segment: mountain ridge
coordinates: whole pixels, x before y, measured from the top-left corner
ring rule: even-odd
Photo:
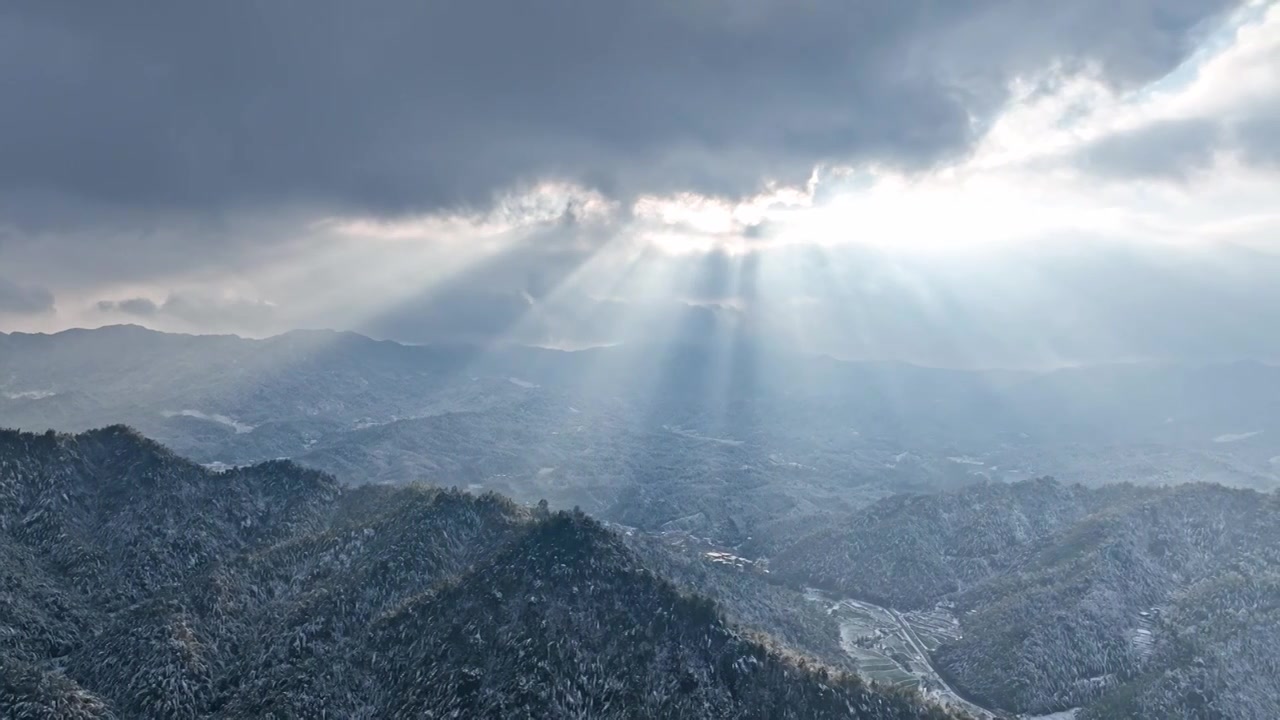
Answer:
[[[582,514],[521,507],[503,498],[420,486],[341,488],[332,477],[282,461],[215,473],[179,457],[121,425],[79,435],[0,431],[0,585],[12,588],[17,604],[0,604],[0,714],[16,717],[312,717],[321,711],[365,719],[403,713],[492,717],[716,717],[947,718],[955,715],[923,704],[917,696],[869,687],[856,678],[786,660],[729,625],[709,600],[685,595],[652,571],[614,534]]]

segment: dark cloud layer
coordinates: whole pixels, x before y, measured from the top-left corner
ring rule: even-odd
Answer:
[[[1039,0],[904,0],[897,2],[726,0],[527,3],[518,0],[133,4],[51,2],[7,4],[0,12],[0,88],[5,89],[0,144],[0,194],[49,211],[30,222],[84,218],[64,207],[216,213],[235,208],[322,207],[384,212],[486,202],[497,189],[545,175],[577,180],[616,194],[684,189],[731,193],[753,190],[765,176],[799,181],[819,161],[868,159],[917,168],[966,151],[987,115],[1003,100],[1007,79],[1058,62],[1097,62],[1116,83],[1133,83],[1162,74],[1187,55],[1196,30],[1231,3],[1227,0],[1080,0],[1048,6]]]

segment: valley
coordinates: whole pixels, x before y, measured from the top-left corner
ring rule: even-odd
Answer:
[[[942,644],[960,638],[960,624],[946,608],[940,606],[930,611],[903,613],[866,602],[849,599],[835,599],[819,590],[810,588],[805,591],[805,598],[826,607],[826,611],[838,620],[841,646],[855,661],[858,673],[875,682],[896,687],[909,687],[944,705],[956,708],[979,720],[995,719],[995,714],[964,699],[952,689],[933,667],[930,655]]]
[[[1274,613],[1266,594],[1280,561],[1273,426],[1280,372],[1266,366],[1078,369],[1052,373],[969,373],[761,352],[756,363],[802,369],[810,384],[771,385],[748,373],[725,380],[732,393],[710,393],[703,381],[719,359],[696,349],[669,353],[663,367],[646,366],[625,346],[577,353],[511,348],[499,351],[401,346],[346,334],[302,333],[257,341],[166,335],[131,327],[50,336],[0,335],[0,424],[78,431],[107,418],[124,418],[198,463],[211,478],[240,479],[266,461],[320,471],[344,493],[388,492],[420,482],[482,497],[500,493],[528,513],[573,512],[599,519],[649,569],[689,594],[712,599],[728,622],[782,653],[862,676],[884,690],[918,693],[971,716],[1033,716],[1075,711],[1081,720],[1164,711],[1187,704],[1188,687],[1219,688],[1220,677],[1250,676],[1224,701],[1248,717],[1267,718],[1278,695],[1264,674],[1247,671],[1275,661],[1266,629]],[[1222,403],[1244,371],[1258,390],[1246,402]],[[73,360],[73,350],[117,358],[102,371]],[[628,377],[627,383],[583,385],[582,377]],[[1208,614],[1188,616],[1197,601]]]

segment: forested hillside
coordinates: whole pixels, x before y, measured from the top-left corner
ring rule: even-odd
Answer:
[[[925,608],[944,601],[958,613],[963,635],[934,652],[935,664],[968,694],[989,706],[1038,713],[1086,705],[1086,717],[1280,717],[1280,646],[1274,640],[1277,624],[1277,572],[1280,568],[1280,497],[1203,483],[1161,488],[1120,485],[1091,489],[1041,479],[1033,482],[972,487],[958,492],[889,498],[801,540],[774,558],[773,568],[795,582],[811,582],[834,591],[904,609]]]
[[[331,477],[280,461],[222,473],[212,473],[119,426],[74,436],[0,431],[0,715],[7,718],[380,717],[609,718],[945,718],[946,712],[922,705],[916,696],[870,688],[856,678],[785,658],[725,621],[713,602],[683,593],[644,564],[617,536],[581,514],[528,510],[495,495],[478,496],[417,486],[341,489]]]

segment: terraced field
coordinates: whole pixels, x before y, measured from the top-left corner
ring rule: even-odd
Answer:
[[[942,644],[960,637],[960,625],[948,608],[940,606],[929,611],[902,613],[858,600],[834,598],[819,590],[807,589],[806,596],[809,600],[824,604],[839,623],[841,648],[855,660],[859,674],[872,681],[890,686],[914,688],[942,703],[960,708],[977,718],[995,718],[994,714],[959,697],[933,669],[928,655]]]
[[[917,611],[901,614],[928,652],[932,653],[942,644],[959,639],[961,635],[959,622],[947,607],[940,607],[927,611]]]

